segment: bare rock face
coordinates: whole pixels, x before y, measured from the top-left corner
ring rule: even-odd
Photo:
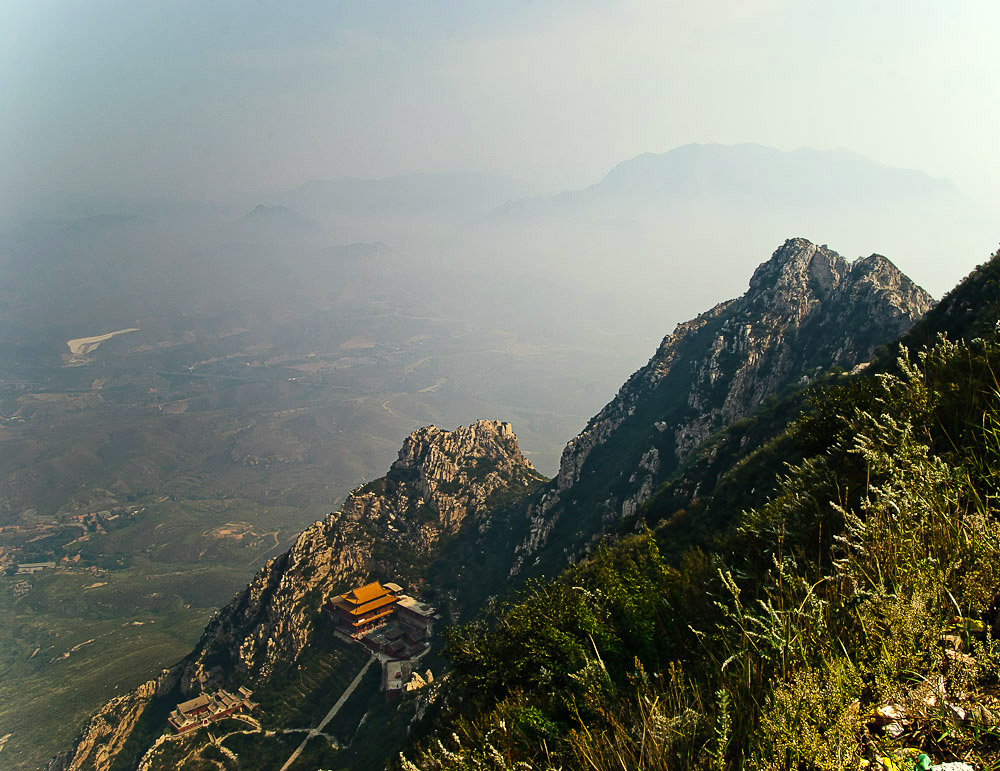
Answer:
[[[153,697],[171,689],[176,681],[176,672],[166,671],[158,679],[148,681],[133,691],[114,698],[88,721],[71,755],[60,763],[59,768],[68,771],[100,771],[108,768],[116,754],[120,751],[133,730],[143,711]]]
[[[293,660],[309,641],[313,618],[326,597],[373,578],[417,580],[421,558],[431,555],[442,536],[455,533],[470,518],[474,521],[487,517],[492,505],[508,494],[517,494],[540,477],[520,451],[516,437],[509,423],[484,420],[449,432],[430,425],[414,432],[405,441],[387,475],[353,491],[340,509],[305,530],[287,554],[268,562],[245,590],[216,615],[206,630],[195,659],[187,669],[184,682],[190,685],[208,675],[206,661],[215,660],[220,649],[232,657],[236,669],[266,678],[277,660]]]
[[[718,305],[690,321],[678,324],[672,334],[665,337],[656,352],[647,365],[634,373],[619,391],[616,397],[595,416],[578,436],[568,442],[561,456],[557,485],[559,491],[566,490],[579,481],[582,470],[592,450],[605,442],[624,420],[634,414],[637,401],[645,394],[651,393],[658,383],[670,374],[684,344],[692,335],[723,314],[737,301],[730,301]],[[712,368],[709,364],[708,377],[712,378]]]
[[[885,258],[875,254],[850,264],[834,251],[802,239],[790,239],[756,270],[744,297],[720,304],[667,334],[649,362],[630,377],[617,394],[564,449],[556,481],[529,511],[528,534],[517,550],[512,573],[517,573],[541,550],[557,526],[577,531],[561,541],[579,544],[591,540],[603,521],[633,514],[711,433],[755,412],[769,396],[795,384],[805,384],[831,366],[849,370],[869,360],[876,348],[903,335],[932,306],[933,300]],[[588,478],[599,470],[603,481],[596,489]],[[599,511],[582,512],[580,505],[591,506],[600,500]],[[649,468],[650,453],[656,451],[656,470]]]
[[[481,516],[490,505],[491,498],[510,486],[521,487],[539,476],[520,452],[517,441],[510,424],[496,421],[479,421],[468,427],[449,432],[431,426],[420,429],[407,438],[383,485],[381,481],[353,493],[344,506],[345,514],[358,518],[364,510],[381,508],[385,529],[393,541],[431,544],[443,534],[456,532],[467,516]],[[409,510],[426,506],[434,516],[425,511],[422,520],[405,517]],[[385,498],[390,482],[397,483],[392,496]]]
[[[801,239],[790,240],[755,272],[746,295],[734,304],[733,311],[714,338],[709,356],[700,364],[687,400],[691,413],[675,423],[676,461],[683,463],[693,449],[714,431],[752,413],[768,396],[797,381],[803,384],[831,366],[849,370],[869,360],[877,347],[901,336],[933,305],[933,300],[886,259],[876,254],[850,264],[834,252]]]

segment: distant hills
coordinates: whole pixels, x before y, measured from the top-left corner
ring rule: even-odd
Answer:
[[[318,223],[296,211],[285,206],[267,206],[263,204],[259,204],[243,218],[246,222],[261,223],[280,223],[285,226],[308,229],[319,229]]]
[[[567,273],[565,255],[570,255],[574,279],[591,286],[617,285],[618,291],[632,293],[630,307],[669,307],[677,313],[660,323],[673,323],[694,314],[722,295],[734,296],[746,288],[741,277],[752,269],[756,256],[792,234],[806,236],[818,243],[838,243],[842,252],[852,257],[876,251],[896,261],[902,270],[937,296],[959,280],[971,261],[961,267],[941,257],[946,254],[983,254],[994,245],[994,229],[988,218],[953,183],[916,170],[889,167],[848,151],[804,148],[786,151],[755,144],[689,144],[660,154],[646,153],[619,163],[588,187],[506,201],[481,222],[480,239],[522,265]]]
[[[14,254],[30,250],[30,273],[55,249],[79,251],[73,239],[86,239],[86,248],[102,256],[126,238],[134,259],[151,250],[139,245],[147,236],[155,248],[172,241],[186,251],[214,252],[218,243],[321,246],[359,242],[391,244],[395,250],[446,271],[456,267],[499,280],[514,276],[573,283],[585,294],[615,286],[619,295],[637,294],[639,301],[609,312],[610,319],[623,318],[631,308],[664,306],[662,288],[670,285],[672,312],[642,319],[640,329],[671,324],[698,312],[721,294],[735,296],[745,288],[741,280],[762,253],[791,234],[807,236],[815,242],[837,243],[847,256],[877,251],[890,257],[933,294],[942,294],[972,263],[972,258],[942,260],[942,255],[982,254],[995,244],[992,226],[953,183],[915,170],[888,167],[846,150],[781,150],[757,144],[688,144],[663,153],[645,153],[617,164],[587,187],[538,195],[528,183],[498,175],[473,172],[420,173],[378,178],[315,179],[289,190],[258,191],[253,199],[208,203],[52,195],[40,200],[10,243]]]
[[[400,215],[429,214],[469,215],[489,211],[507,200],[530,194],[531,188],[527,183],[499,176],[472,172],[452,172],[448,173],[421,173],[374,179],[347,177],[331,180],[314,179],[280,197],[289,205],[316,216],[335,214],[367,215],[392,213]]]
[[[315,179],[291,190],[258,192],[255,198],[216,204],[146,199],[131,202],[95,196],[48,196],[24,227],[0,237],[0,265],[7,277],[0,291],[1,344],[22,345],[44,327],[47,347],[94,329],[150,326],[149,316],[255,309],[293,301],[301,309],[303,295],[321,306],[363,281],[374,281],[384,298],[444,302],[469,320],[586,346],[608,334],[634,341],[637,358],[650,346],[649,330],[667,328],[713,304],[719,296],[738,296],[759,256],[790,235],[807,236],[816,243],[837,243],[848,257],[877,250],[934,295],[949,287],[995,240],[990,227],[969,213],[964,195],[952,184],[917,171],[887,167],[847,151],[779,150],[759,145],[690,144],[660,154],[646,153],[617,164],[589,187],[539,197],[523,182],[496,175],[466,172],[408,174],[378,179]],[[358,243],[391,245],[392,259],[331,262],[328,250]]]
[[[584,206],[646,205],[705,199],[773,206],[820,206],[886,200],[906,200],[922,197],[958,198],[962,194],[949,180],[935,179],[920,171],[888,167],[846,150],[823,151],[804,147],[788,152],[756,144],[688,144],[661,154],[645,153],[616,165],[598,182],[582,190],[567,191],[553,196],[511,202],[499,208],[498,214],[528,212],[549,206],[555,209]]]

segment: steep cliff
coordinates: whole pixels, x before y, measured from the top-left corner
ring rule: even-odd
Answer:
[[[386,476],[352,491],[340,509],[306,529],[287,553],[266,563],[249,585],[213,617],[193,654],[161,678],[109,703],[89,722],[65,768],[104,769],[123,747],[153,696],[180,683],[179,694],[199,691],[205,683],[225,683],[234,675],[265,689],[275,666],[295,660],[310,644],[322,603],[328,597],[373,578],[417,583],[444,539],[468,524],[486,523],[493,507],[525,494],[543,479],[521,453],[514,433],[509,423],[484,420],[449,432],[430,425],[409,435]],[[128,751],[141,753],[145,746],[133,746]]]
[[[70,757],[56,758],[49,765],[50,771],[80,771],[84,769],[104,769],[109,767],[116,756],[122,751],[147,707],[155,696],[165,694],[173,688],[177,680],[177,671],[166,670],[157,679],[148,681],[134,690],[113,699],[87,722]]]
[[[755,271],[745,296],[720,304],[667,334],[649,362],[630,377],[617,394],[564,449],[557,478],[528,512],[528,532],[516,551],[513,574],[536,561],[551,569],[601,534],[602,523],[634,513],[710,434],[754,412],[771,396],[790,386],[807,383],[821,372],[835,366],[849,370],[868,361],[877,347],[901,336],[933,305],[930,297],[879,254],[849,263],[835,252],[802,239],[790,239]]]
[[[451,432],[432,426],[419,429],[407,438],[387,475],[352,492],[340,509],[305,530],[286,554],[267,563],[248,587],[212,619],[184,679],[189,684],[221,661],[224,667],[266,677],[277,658],[294,659],[307,643],[316,611],[327,596],[371,578],[417,581],[443,535],[456,533],[467,519],[477,520],[487,516],[492,503],[506,495],[526,490],[530,482],[541,478],[521,453],[510,423],[483,420]]]
[[[831,372],[710,437],[662,492],[685,482],[675,501],[684,507],[645,532],[619,538],[548,581],[535,583],[512,602],[491,605],[483,618],[459,631],[441,710],[429,734],[403,750],[410,769],[448,771],[489,765],[495,757],[511,768],[543,760],[545,768],[795,769],[894,768],[971,769],[1000,767],[995,650],[1000,638],[1000,571],[979,568],[1000,564],[1000,515],[995,494],[1000,471],[996,426],[1000,425],[996,372],[1000,369],[1000,252],[916,324],[902,343],[934,340],[932,348],[876,356],[862,374]],[[717,501],[728,512],[697,538],[677,544],[688,531],[703,527],[706,499]],[[533,735],[516,727],[524,714],[551,730]],[[566,490],[575,495],[587,480],[587,463],[580,481]],[[642,518],[655,521],[657,497]],[[568,711],[565,704],[585,704],[589,709]]]

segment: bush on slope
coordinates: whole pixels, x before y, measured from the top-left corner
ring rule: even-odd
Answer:
[[[867,388],[830,396],[844,409],[823,415],[815,408],[788,429],[796,442],[816,441],[817,419],[832,442],[786,471],[767,503],[745,512],[734,531],[707,551],[689,550],[675,567],[661,557],[656,534],[647,532],[605,549],[550,584],[534,585],[525,595],[454,633],[449,648],[454,664],[446,705],[438,721],[449,737],[410,752],[419,768],[512,768],[519,762],[534,768],[851,768],[911,745],[936,759],[971,758],[988,765],[1000,762],[1000,710],[992,693],[1000,657],[994,647],[1000,582],[1000,507],[996,501],[1000,462],[1000,344],[991,341],[940,342],[915,363],[903,358],[896,374],[882,375]]]

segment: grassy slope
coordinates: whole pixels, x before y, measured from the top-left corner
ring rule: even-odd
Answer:
[[[649,746],[678,765],[729,767],[756,753],[776,767],[832,767],[908,742],[921,744],[938,759],[966,752],[1000,762],[990,717],[949,729],[949,713],[942,707],[911,726],[899,743],[886,739],[880,729],[866,727],[858,712],[891,700],[922,699],[920,684],[941,676],[948,698],[986,706],[994,663],[990,637],[960,669],[934,643],[958,613],[990,622],[1000,586],[995,570],[1000,539],[988,494],[995,490],[997,390],[1000,344],[951,350],[926,363],[924,375],[884,390],[870,378],[828,384],[802,413],[802,397],[735,427],[721,436],[647,508],[647,516],[662,523],[655,539],[675,557],[666,562],[648,535],[628,540],[523,597],[458,632],[450,645],[457,678],[449,723],[466,746],[453,758],[432,749],[421,756],[420,768],[506,768],[491,759],[490,742],[504,755],[547,767],[550,749],[561,763],[595,762],[595,768],[611,767],[624,756],[640,763],[645,749],[635,746],[635,725],[644,725],[655,739],[658,719],[675,726]],[[933,339],[939,330],[970,330],[978,336],[994,328],[1000,259],[995,258],[951,294],[908,340]],[[858,540],[856,557],[840,562],[828,587],[834,531]],[[693,516],[708,513],[712,524],[687,537],[715,552],[689,551],[678,560],[678,534],[690,533]],[[716,492],[685,512],[678,503],[701,482]],[[856,408],[893,414],[903,429],[856,414]],[[867,512],[868,522],[843,518],[829,501]],[[815,457],[790,476],[776,474],[789,460],[802,465],[803,456]],[[743,525],[720,540],[715,525]],[[855,436],[868,433],[871,446],[852,449]],[[762,446],[741,442],[743,435],[763,438]]]

